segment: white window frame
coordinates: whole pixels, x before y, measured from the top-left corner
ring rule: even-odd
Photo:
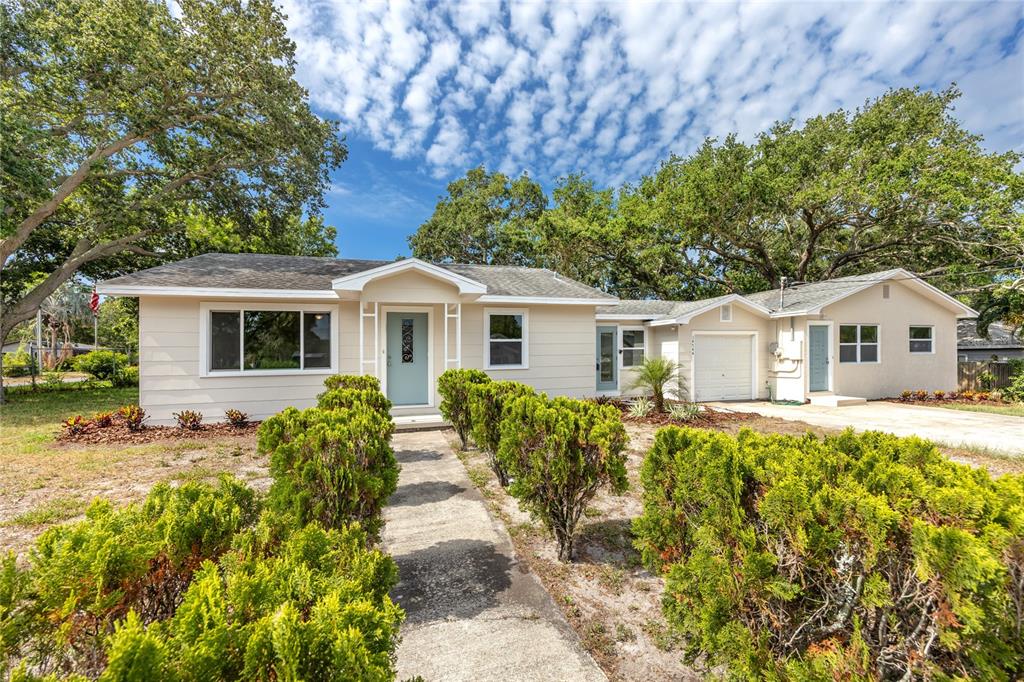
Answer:
[[[720,315],[720,322],[729,323],[733,322],[733,309],[731,303],[724,303],[719,307]]]
[[[907,329],[908,339],[908,343],[907,347],[908,351],[911,355],[935,355],[935,329],[933,325],[919,324],[910,324]],[[911,346],[914,341],[924,341],[927,339],[915,339],[909,335],[912,328],[925,328],[930,330],[929,345],[929,350],[925,351],[914,351]]]
[[[528,309],[522,308],[485,308],[483,318],[483,340],[484,366],[487,371],[516,370],[529,369],[529,318]],[[522,315],[522,363],[515,365],[492,365],[490,355],[490,319],[491,315]]]
[[[643,333],[644,342],[639,348],[634,348],[630,350],[641,350],[643,357],[642,363],[648,356],[647,352],[648,330],[645,326],[620,326],[618,332],[619,370],[630,370],[640,365],[639,364],[629,365],[624,364],[625,353],[626,349],[623,342],[624,332],[629,331],[639,331]]]
[[[839,328],[837,332],[838,336],[838,345],[839,351],[838,360],[839,364],[845,364],[849,365],[860,364],[881,364],[882,358],[882,334],[881,325],[876,323],[837,323]],[[864,344],[861,340],[861,327],[876,327],[877,342]],[[874,361],[867,361],[861,360],[861,349],[862,345],[875,345],[877,348],[877,359]],[[842,327],[851,327],[857,327],[857,341],[854,343],[842,341]],[[857,350],[857,359],[854,361],[842,359],[842,350],[844,346],[855,346]]]
[[[338,374],[339,340],[339,311],[337,305],[253,302],[249,303],[219,302],[201,302],[199,308],[199,376],[206,378],[229,377],[314,375]],[[304,369],[244,370],[244,324],[240,323],[240,370],[213,370],[209,369],[211,336],[210,322],[212,312],[238,313],[242,318],[245,311],[274,311],[319,313],[326,312],[331,313],[330,367]],[[300,363],[304,363],[304,338],[300,316],[300,326],[299,343]]]

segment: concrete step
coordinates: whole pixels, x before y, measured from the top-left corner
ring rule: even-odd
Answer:
[[[406,431],[444,428],[449,425],[440,414],[427,414],[423,415],[410,415],[392,416],[396,431]]]
[[[830,394],[810,395],[810,405],[830,407],[838,407],[864,404],[868,401],[864,398]]]

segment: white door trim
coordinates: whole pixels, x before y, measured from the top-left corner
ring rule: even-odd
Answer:
[[[388,313],[426,313],[428,320],[428,350],[427,367],[428,389],[428,403],[416,405],[400,405],[395,408],[433,408],[435,404],[436,380],[434,362],[433,306],[416,306],[382,305],[380,309],[381,315],[378,323],[381,336],[384,341],[379,352],[383,370],[380,378],[383,392],[387,397],[387,351],[388,347],[387,330]]]
[[[813,393],[810,389],[810,326],[823,326],[827,327],[827,343],[828,385],[825,391],[835,393],[834,382],[834,355],[833,344],[834,340],[833,333],[833,321],[807,321],[807,355],[806,360],[808,368],[805,389],[806,394]]]
[[[691,331],[690,387],[689,393],[691,402],[696,402],[695,379],[696,356],[694,336],[751,336],[751,391],[750,400],[757,400],[758,372],[757,352],[759,332],[753,330],[747,331],[717,331],[707,330],[705,331]]]

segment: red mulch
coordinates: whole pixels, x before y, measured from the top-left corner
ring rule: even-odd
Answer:
[[[988,398],[980,400],[972,399],[944,399],[940,400],[932,398],[922,400],[916,399],[887,398],[883,401],[901,404],[914,405],[922,405],[926,406],[940,404],[970,404],[999,405],[1006,404],[1002,401]]]
[[[164,440],[189,440],[230,435],[241,435],[255,432],[259,422],[250,422],[243,426],[235,426],[225,423],[202,424],[198,430],[188,430],[170,426],[145,426],[141,431],[131,431],[122,420],[116,419],[110,426],[101,427],[93,423],[86,425],[80,432],[73,433],[65,427],[57,437],[57,441],[65,443],[86,444],[144,444]]]

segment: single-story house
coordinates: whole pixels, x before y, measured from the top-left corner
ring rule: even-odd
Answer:
[[[903,269],[741,296],[734,294],[701,301],[624,301],[548,270],[522,267],[426,263],[418,259],[383,261],[243,254],[207,254],[100,282],[98,292],[140,298],[140,402],[155,424],[173,423],[173,413],[187,408],[201,411],[208,421],[221,419],[225,409],[237,408],[260,420],[289,406],[314,405],[326,374],[361,373],[378,375],[399,419],[427,419],[437,415],[436,377],[448,367],[480,368],[496,378],[522,381],[548,393],[579,397],[628,393],[632,368],[654,353],[679,361],[688,397],[698,401],[764,398],[838,400],[842,396],[873,398],[896,394],[905,388],[952,389],[956,384],[956,319],[976,316],[975,312]]]
[[[841,405],[894,396],[907,389],[954,390],[957,384],[956,328],[959,319],[976,315],[972,309],[904,269],[891,270],[792,286],[744,295],[733,294],[697,301],[625,301],[597,307],[597,334],[627,349],[632,341],[630,330],[646,330],[646,351],[671,358],[679,364],[684,382],[684,397],[698,401],[768,399]],[[609,368],[607,388],[628,381],[629,368],[624,363],[621,379]]]
[[[977,332],[977,319],[964,319],[959,321],[958,332],[958,356],[961,361],[995,361],[1004,362],[1011,359],[1019,359],[1024,358],[1024,341],[1019,335],[1013,334],[1014,330],[1008,325],[999,322],[990,324],[987,331],[987,338],[982,336]]]

